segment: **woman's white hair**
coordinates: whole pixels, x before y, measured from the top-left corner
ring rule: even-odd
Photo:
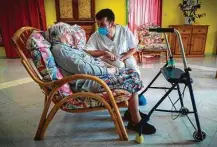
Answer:
[[[61,41],[60,40],[60,38],[63,34],[68,33],[72,33],[71,30],[71,25],[67,24],[68,23],[59,22],[58,23],[54,25],[49,28],[46,36],[46,39],[50,41],[49,42],[53,43]]]

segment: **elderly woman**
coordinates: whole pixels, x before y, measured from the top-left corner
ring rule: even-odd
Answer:
[[[135,70],[125,68],[121,69],[116,68],[111,66],[109,66],[100,60],[95,58],[91,56],[78,46],[79,41],[75,39],[73,33],[76,33],[74,29],[69,25],[61,22],[52,26],[49,30],[49,39],[52,44],[52,48],[51,50],[57,64],[62,71],[64,76],[75,74],[88,74],[92,75],[97,76],[104,81],[112,89],[123,89],[128,91],[132,93],[132,97],[128,100],[129,104],[128,111],[129,109],[130,115],[129,122],[127,128],[138,132],[140,128],[138,123],[141,121],[141,117],[145,117],[145,114],[139,112],[138,105],[138,96],[137,92],[143,87],[142,81],[140,80],[139,75]],[[77,91],[83,91],[100,92],[104,90],[100,85],[93,81],[89,80],[78,80],[71,84],[72,90]],[[155,127],[147,123],[143,126],[142,134],[152,134],[156,132]]]

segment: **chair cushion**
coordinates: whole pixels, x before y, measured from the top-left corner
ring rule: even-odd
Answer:
[[[71,110],[76,109],[87,108],[100,107],[105,105],[101,102],[91,98],[87,97],[75,97],[77,98],[69,99],[69,101],[62,106],[63,111],[64,110]],[[116,103],[124,102],[122,101],[126,101],[133,95],[127,91],[120,89],[116,89],[112,91]],[[107,93],[105,92],[101,92],[103,93],[95,93],[98,95],[103,98],[108,102],[110,103],[110,101]]]
[[[160,27],[152,23],[148,23],[141,25],[138,29],[138,34],[139,42],[140,42],[138,46],[139,49],[166,49],[167,47],[165,43],[163,43],[163,39],[161,35],[162,35],[161,33],[153,32],[149,32],[148,29],[151,28],[156,28]]]
[[[44,39],[40,32],[33,32],[30,36],[28,40],[26,45],[27,49],[31,50],[33,62],[35,65],[40,74],[44,80],[53,81],[64,78],[60,71],[57,67],[50,49],[51,46],[49,42]],[[60,95],[65,96],[72,94],[69,84],[64,84],[63,86],[58,89]]]
[[[74,40],[75,48],[80,49],[84,49],[86,44],[86,34],[83,28],[75,24],[76,25],[72,25],[71,27],[71,31],[73,35],[72,35]]]

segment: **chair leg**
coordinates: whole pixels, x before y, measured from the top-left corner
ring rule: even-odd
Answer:
[[[41,138],[41,133],[44,126],[44,124],[46,120],[46,118],[42,115],[38,126],[37,131],[35,135],[34,140],[42,140],[43,138],[42,136]]]
[[[108,110],[113,121],[117,132],[118,132],[120,139],[120,140],[125,141],[129,140],[128,139],[128,136],[126,132],[126,129],[125,128],[120,114],[119,109],[118,107],[114,105],[112,109],[110,105],[107,105],[105,104],[106,109]]]
[[[120,126],[118,122],[117,117],[114,112],[111,112],[109,111],[111,117],[113,121],[117,132],[119,136],[120,140],[124,140],[124,139]],[[108,108],[108,110],[109,110],[109,109]]]
[[[42,140],[44,137],[44,135],[48,126],[53,119],[55,115],[60,108],[64,102],[61,102],[60,100],[60,102],[54,105],[47,117],[48,118],[41,117],[41,122],[40,120],[39,126],[37,132],[35,136],[35,140]]]
[[[117,111],[116,115],[118,124],[122,133],[123,137],[123,141],[128,141],[128,137],[124,124],[119,111]]]
[[[43,135],[40,134],[42,134],[42,130],[44,127],[44,123],[45,125],[47,114],[50,106],[51,100],[52,102],[52,97],[53,97],[56,90],[54,89],[46,99],[48,100],[45,102],[45,104],[44,109],[42,113],[41,118],[39,122],[39,123],[36,134],[35,135],[34,139],[37,140],[41,140],[43,139]]]
[[[44,123],[40,133],[39,138],[43,139],[44,137],[44,135],[50,123],[53,119],[55,115],[60,108],[62,104],[63,103],[59,104],[55,104],[55,105],[50,112]]]
[[[46,94],[45,93],[44,104],[44,108],[45,106],[47,101],[47,97],[48,98]]]

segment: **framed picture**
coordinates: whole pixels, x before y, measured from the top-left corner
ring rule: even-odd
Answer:
[[[4,46],[3,45],[3,38],[1,28],[0,29],[0,47]]]

